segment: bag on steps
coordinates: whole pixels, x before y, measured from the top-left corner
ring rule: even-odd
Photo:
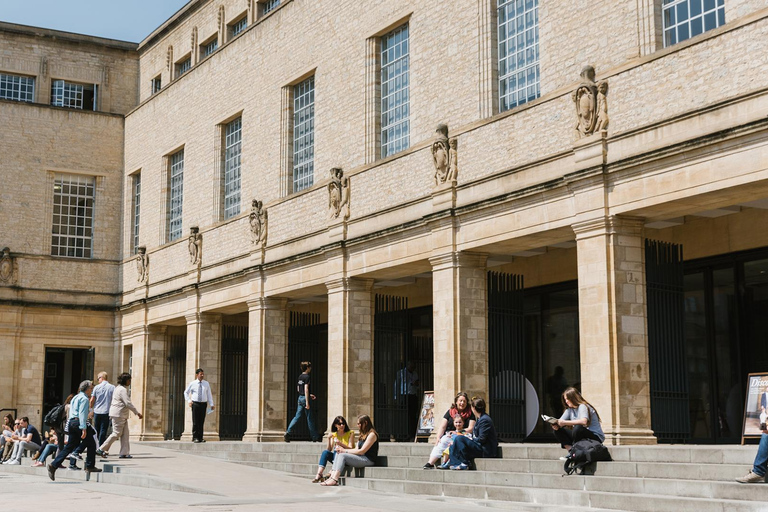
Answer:
[[[611,461],[612,459],[608,450],[603,444],[598,441],[590,439],[583,439],[573,444],[564,464],[564,470],[566,474],[570,475],[578,471],[578,474],[584,474],[584,468],[589,464],[600,461]]]

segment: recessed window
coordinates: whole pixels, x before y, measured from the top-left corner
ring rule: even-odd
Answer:
[[[263,2],[263,11],[262,15],[265,15],[269,13],[275,9],[280,5],[280,0],[267,0]]]
[[[160,75],[152,79],[151,84],[151,94],[153,95],[160,91],[162,87],[162,82],[161,77]]]
[[[133,222],[132,244],[133,246],[132,251],[135,255],[138,251],[139,243],[140,221],[140,208],[141,186],[141,173],[133,174],[132,181],[133,203]]]
[[[218,38],[213,38],[213,39],[201,45],[201,58],[204,58],[212,54],[218,47]]]
[[[313,185],[314,169],[314,100],[315,84],[313,76],[295,86],[293,92],[294,113],[293,120],[293,191],[297,192]]]
[[[497,13],[498,24],[499,62],[499,108],[502,112],[538,98],[540,93],[538,0],[500,0]]]
[[[725,24],[725,17],[724,0],[664,0],[663,6],[664,46],[670,46]]]
[[[92,258],[93,222],[93,217],[95,197],[95,178],[88,176],[57,174],[54,179],[53,212],[51,248],[51,255],[80,258]]]
[[[35,79],[32,77],[4,74],[0,74],[0,98],[17,101],[34,102],[34,91]]]
[[[191,56],[179,62],[175,64],[176,76],[178,78],[191,69],[192,61]]]
[[[184,149],[170,156],[170,162],[169,185],[170,190],[169,203],[169,227],[168,231],[169,235],[168,240],[173,241],[179,239],[182,234],[183,193],[184,160]]]
[[[240,213],[241,169],[242,122],[242,118],[238,118],[226,125],[224,135],[225,139],[224,166],[224,217],[228,219]]]
[[[230,39],[235,37],[244,31],[247,27],[247,16],[243,16],[242,18],[236,21],[229,26],[230,35]]]
[[[409,25],[405,24],[382,37],[381,44],[381,156],[386,157],[408,148],[410,128],[409,119]]]
[[[97,86],[92,84],[83,84],[65,81],[66,80],[52,80],[51,105],[77,109],[96,110],[97,100]]]

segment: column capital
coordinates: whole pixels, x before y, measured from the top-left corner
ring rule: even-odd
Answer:
[[[613,216],[607,216],[575,223],[571,226],[575,234],[577,241],[603,235],[626,234],[637,236],[642,236],[645,220],[645,218],[631,216],[615,215]]]
[[[371,291],[375,280],[367,278],[360,278],[348,277],[346,278],[338,278],[325,283],[329,294],[347,291]]]
[[[442,270],[447,268],[462,267],[485,267],[489,255],[485,253],[463,252],[453,252],[430,257],[429,261],[434,270]]]
[[[246,301],[249,311],[260,310],[273,310],[286,309],[288,300],[287,298],[277,297],[255,297],[257,298],[250,299]]]

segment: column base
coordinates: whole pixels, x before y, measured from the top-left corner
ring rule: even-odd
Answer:
[[[652,430],[646,429],[619,428],[606,434],[605,444],[608,445],[618,446],[639,445],[657,445],[657,439],[654,435]]]
[[[148,432],[146,433],[142,433],[136,436],[138,441],[150,441],[154,442],[161,441],[165,441],[165,436],[160,433],[152,433]],[[135,436],[130,436],[131,440],[133,440]]]
[[[242,442],[284,442],[284,431],[268,431],[258,432],[248,431],[243,435]]]

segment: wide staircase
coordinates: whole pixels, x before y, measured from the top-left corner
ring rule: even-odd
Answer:
[[[757,446],[668,446],[609,447],[614,462],[600,462],[593,469],[594,474],[564,476],[562,461],[557,459],[566,453],[556,445],[526,444],[503,444],[500,459],[477,459],[477,471],[422,470],[432,446],[424,444],[381,443],[380,448],[381,466],[351,471],[342,480],[342,485],[376,491],[473,499],[485,505],[516,510],[572,512],[591,510],[703,512],[768,512],[768,485],[735,483],[734,479],[748,473],[756,451]],[[202,444],[165,442],[148,444],[287,473],[310,481],[316,472],[319,455],[325,444],[296,442],[276,443],[211,442]]]

